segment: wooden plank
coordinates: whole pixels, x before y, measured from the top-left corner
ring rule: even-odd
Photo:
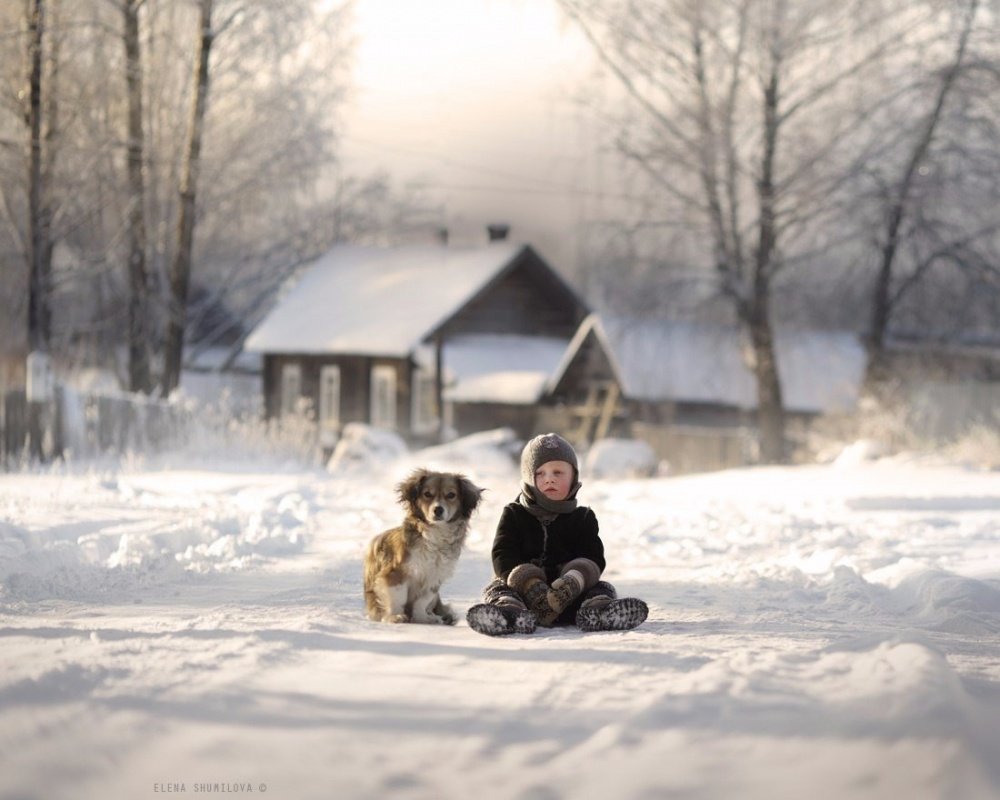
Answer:
[[[600,406],[598,398],[600,387],[593,383],[588,386],[587,396],[584,404],[570,409],[572,415],[578,418],[578,422],[574,432],[570,438],[579,443],[589,443],[592,423],[593,419],[600,414]]]
[[[594,441],[606,438],[608,432],[616,411],[619,394],[619,388],[616,382],[606,382],[605,387],[606,394],[603,405],[601,409],[596,429],[594,433]]]

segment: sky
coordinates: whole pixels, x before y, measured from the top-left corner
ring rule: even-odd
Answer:
[[[581,33],[564,19],[553,0],[357,0],[354,16],[356,41],[351,98],[345,111],[344,162],[360,170],[386,169],[396,183],[419,182],[442,204],[453,241],[485,238],[485,225],[496,221],[512,225],[511,238],[534,243],[548,259],[568,267],[577,258],[572,229],[595,197],[578,191],[593,188],[598,140],[588,112],[579,105],[579,93],[596,90],[593,52]]]

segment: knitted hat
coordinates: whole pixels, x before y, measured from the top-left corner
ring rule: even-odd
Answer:
[[[571,444],[555,432],[537,436],[529,441],[523,449],[521,457],[521,477],[523,482],[529,486],[534,486],[536,470],[546,462],[560,460],[568,463],[574,468],[574,477],[578,477],[579,473],[577,455]]]

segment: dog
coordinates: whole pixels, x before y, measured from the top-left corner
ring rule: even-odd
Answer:
[[[368,617],[372,620],[393,623],[455,624],[458,618],[454,611],[440,599],[440,587],[453,573],[468,531],[470,518],[479,504],[483,491],[463,475],[418,469],[396,487],[399,501],[408,510],[402,525],[379,534],[369,543],[364,560],[364,594]]]

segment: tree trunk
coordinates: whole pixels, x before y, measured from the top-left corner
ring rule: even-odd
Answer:
[[[148,299],[149,293],[146,259],[147,241],[145,215],[143,102],[142,69],[139,28],[139,8],[144,0],[125,0],[122,6],[124,27],[123,37],[126,56],[126,78],[128,102],[127,141],[128,208],[127,218],[129,310],[128,319],[129,391],[149,394],[153,390],[149,361],[149,347],[151,324]]]
[[[757,380],[758,400],[758,421],[760,433],[760,460],[765,463],[782,463],[785,459],[785,416],[774,339],[770,319],[770,291],[777,239],[775,207],[774,165],[778,133],[778,68],[775,64],[764,92],[764,137],[760,179],[758,183],[758,193],[760,214],[758,247],[755,254],[753,292],[747,323],[753,350],[755,375]]]
[[[45,191],[42,164],[42,87],[43,41],[45,21],[44,0],[30,0],[28,8],[28,29],[29,98],[27,112],[29,136],[28,183],[29,188],[28,243],[29,284],[28,339],[30,350],[48,351],[51,338],[51,285],[50,212],[45,203]]]
[[[200,0],[200,44],[195,76],[195,90],[192,105],[187,148],[179,192],[180,204],[176,248],[170,274],[170,302],[165,355],[165,365],[162,392],[165,398],[179,385],[183,353],[184,333],[187,312],[187,299],[192,259],[192,250],[195,219],[197,181],[200,163],[200,153],[209,84],[209,57],[213,39],[211,23],[212,0]]]
[[[748,324],[753,356],[753,369],[757,384],[758,420],[760,440],[760,462],[765,463],[782,463],[786,459],[785,434],[785,416],[772,327],[769,320],[766,300],[759,308],[756,304]]]
[[[42,270],[48,285],[48,299],[46,305],[50,318],[50,339],[52,334],[51,326],[52,266],[55,238],[52,231],[55,216],[52,186],[56,184],[55,170],[60,132],[59,123],[60,35],[49,35],[48,40],[48,79],[43,94],[43,130],[41,204],[40,211],[44,235],[41,258]],[[50,0],[47,7],[48,27],[49,32],[58,32],[61,24],[59,17],[60,0]]]

